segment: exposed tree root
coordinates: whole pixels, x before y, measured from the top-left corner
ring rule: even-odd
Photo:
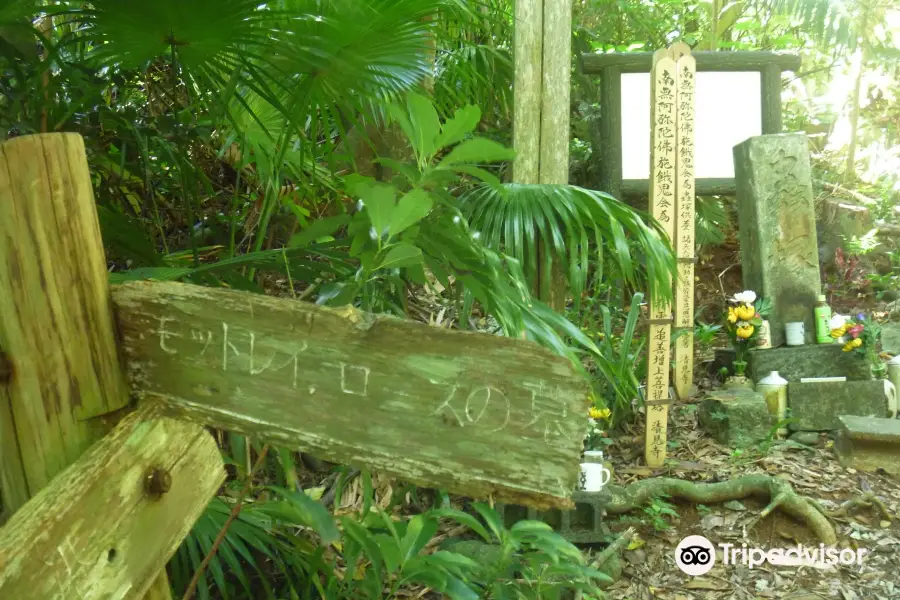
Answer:
[[[661,494],[698,503],[710,504],[743,499],[753,496],[769,498],[769,503],[759,515],[760,520],[777,509],[806,524],[825,545],[837,544],[837,536],[825,512],[816,501],[796,493],[788,482],[766,475],[748,475],[724,482],[700,483],[671,478],[654,478],[642,480],[627,486],[608,485],[603,488],[606,498],[604,503],[607,514],[623,514],[639,508]]]
[[[884,519],[890,521],[894,519],[884,502],[879,499],[871,491],[863,494],[861,497],[852,499],[845,502],[837,509],[833,511],[825,511],[826,515],[832,518],[845,517],[849,517],[851,512],[860,508],[870,508],[874,505],[878,510]]]

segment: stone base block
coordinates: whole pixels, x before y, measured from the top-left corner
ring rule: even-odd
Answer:
[[[846,377],[848,381],[867,380],[872,379],[871,370],[867,361],[855,353],[844,353],[839,343],[824,345],[811,345],[792,347],[785,346],[777,348],[752,350],[748,352],[748,374],[754,381],[758,381],[773,371],[778,371],[780,375],[790,382],[799,382],[801,378],[824,377]]]
[[[893,419],[860,417],[841,414],[839,418],[840,427],[837,434],[834,449],[841,464],[863,471],[873,471],[880,468],[894,475],[900,475],[900,425],[900,421]]]
[[[545,522],[569,541],[573,543],[597,543],[606,541],[611,534],[607,526],[602,522],[603,508],[603,498],[609,497],[601,492],[592,492],[574,491],[572,499],[575,504],[575,510],[564,510],[554,509],[543,511],[516,505],[496,505],[506,526],[510,527],[517,522],[523,520],[535,520]]]
[[[789,383],[788,388],[788,405],[792,422],[787,426],[794,431],[818,431],[833,430],[840,427],[839,416],[843,415],[884,417],[888,417],[888,405],[882,380],[869,380],[826,383]]]
[[[700,404],[698,415],[701,425],[708,430],[715,439],[724,445],[736,448],[746,448],[766,439],[776,422],[774,417],[769,412],[762,393],[746,389],[729,389],[710,392]]]

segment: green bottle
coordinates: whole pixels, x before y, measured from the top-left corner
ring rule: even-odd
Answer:
[[[832,313],[831,308],[826,304],[826,295],[819,295],[817,298],[817,304],[814,310],[815,320],[816,341],[820,344],[832,344],[835,340],[831,337],[830,324]]]

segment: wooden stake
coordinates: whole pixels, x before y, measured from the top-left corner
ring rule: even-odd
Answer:
[[[675,291],[675,327],[680,329],[675,346],[674,376],[676,396],[681,400],[689,397],[693,383],[693,331],[694,309],[695,196],[694,129],[695,84],[696,63],[687,44],[677,43],[670,47],[676,59],[676,114],[677,120],[676,173],[677,218],[675,248],[678,259],[678,279]]]
[[[651,112],[651,214],[660,223],[669,239],[674,241],[676,218],[676,153],[677,133],[675,61],[670,50],[661,50],[655,53],[651,78],[652,107]],[[666,302],[658,301],[656,292],[651,288],[648,373],[645,399],[646,403],[647,428],[645,438],[645,459],[648,465],[654,467],[663,465],[666,453],[668,403],[671,395],[669,389],[670,335],[672,319],[671,306]]]
[[[102,417],[126,407],[129,399],[117,351],[105,260],[83,141],[78,134],[49,134],[16,138],[0,144],[0,262],[0,350],[10,368],[0,384],[0,481],[4,506],[10,512],[16,511],[109,429]]]

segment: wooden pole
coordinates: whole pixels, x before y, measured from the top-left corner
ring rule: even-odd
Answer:
[[[0,144],[0,353],[8,366],[6,378],[0,384],[0,482],[5,510],[15,512],[109,429],[104,417],[124,408],[130,401],[117,351],[106,265],[83,141],[77,134],[49,134],[17,138]]]
[[[571,30],[572,8],[571,0],[517,0],[515,21],[514,146],[517,153],[513,168],[513,181],[526,184],[568,184],[569,162],[569,129],[571,73]],[[539,241],[538,276],[533,288],[539,297],[557,310],[564,310],[567,290],[562,269],[556,256],[550,256],[545,245]]]
[[[569,181],[569,153],[571,62],[572,0],[544,0],[542,59],[541,121],[540,142],[540,166],[539,183],[568,185]],[[549,281],[540,281],[539,289],[548,290],[540,297],[556,311],[561,312],[565,310],[568,287],[564,273],[564,265],[560,264],[558,257],[554,255],[552,261],[539,260],[540,280],[549,279]],[[547,245],[542,245],[544,253],[549,251]],[[546,263],[551,265],[549,269],[545,268]]]
[[[654,54],[651,75],[651,191],[650,200],[652,216],[657,220],[670,240],[675,239],[676,209],[676,98],[675,61],[670,50],[660,50]],[[668,407],[671,396],[669,387],[670,345],[672,317],[672,305],[658,299],[655,290],[651,289],[648,370],[645,400],[647,421],[645,440],[645,460],[650,467],[662,466],[666,452]]]
[[[695,199],[694,128],[695,84],[696,63],[687,44],[677,43],[670,47],[676,59],[676,111],[677,115],[676,174],[677,217],[675,248],[678,261],[678,277],[675,292],[675,327],[680,330],[675,345],[674,377],[676,395],[680,400],[690,397],[693,381],[694,271],[695,259]]]
[[[543,0],[516,0],[515,9],[514,42],[514,99],[513,144],[516,154],[513,165],[513,181],[517,183],[534,184],[539,182],[540,174],[540,165],[543,51]]]

